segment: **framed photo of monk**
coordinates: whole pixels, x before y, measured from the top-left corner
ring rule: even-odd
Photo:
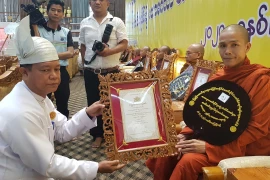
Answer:
[[[113,160],[117,159],[124,163],[137,160],[158,157],[162,157],[170,155],[177,150],[174,147],[177,140],[175,127],[171,105],[170,93],[167,87],[168,85],[167,77],[157,71],[155,72],[138,72],[131,74],[122,73],[114,74],[109,74],[104,77],[99,75],[100,83],[100,90],[101,100],[106,106],[102,114],[104,123],[104,136],[106,143],[106,152],[108,159]]]
[[[161,70],[170,69],[170,67],[173,61],[173,56],[169,55],[166,55],[165,53],[164,58],[161,66]]]
[[[215,73],[218,65],[219,64],[214,61],[206,60],[198,60],[197,63],[194,68],[192,77],[188,88],[185,95],[184,101],[186,101],[186,100],[191,93],[196,89],[207,82],[213,73]]]

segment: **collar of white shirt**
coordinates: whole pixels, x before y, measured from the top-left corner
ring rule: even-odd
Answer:
[[[113,16],[109,13],[111,12],[107,12],[107,14],[102,21],[101,24],[108,19],[113,18]],[[92,19],[96,20],[93,15],[93,14],[89,16],[88,20]]]

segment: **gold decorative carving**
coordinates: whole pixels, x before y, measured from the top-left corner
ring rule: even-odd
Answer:
[[[156,58],[157,54],[157,51],[153,51],[155,52],[152,52],[151,65],[151,70],[154,66],[155,68],[157,64]]]
[[[167,74],[170,82],[173,78],[174,68],[174,63],[175,59],[179,56],[177,54],[173,53],[174,54],[167,55],[165,54],[162,62],[161,69],[162,70],[166,70],[164,69],[168,70],[168,74]],[[168,63],[167,66],[168,67],[164,67],[164,65],[167,63]]]
[[[0,86],[9,86],[10,84],[14,84],[14,86],[17,82],[21,81],[22,77],[21,73],[19,71],[19,67],[18,67],[13,70],[8,70],[1,75],[0,76]]]
[[[102,114],[103,122],[104,135],[106,148],[105,152],[109,160],[113,160],[117,159],[124,163],[141,159],[154,158],[168,156],[176,152],[175,145],[177,141],[176,126],[174,122],[173,113],[171,107],[172,102],[168,82],[169,82],[167,74],[162,71],[140,71],[142,72],[130,73],[120,73],[108,74],[104,76],[99,75],[100,85],[99,84],[100,94],[100,100],[104,103],[105,107]],[[127,150],[118,151],[116,144],[116,138],[114,130],[114,120],[112,112],[109,87],[115,82],[120,83],[140,82],[149,80],[158,80],[160,88],[160,96],[164,117],[164,122],[167,140],[165,144],[153,146],[149,146],[142,148],[134,148]],[[157,141],[164,141],[161,136]],[[125,142],[123,142],[123,146],[129,145]]]

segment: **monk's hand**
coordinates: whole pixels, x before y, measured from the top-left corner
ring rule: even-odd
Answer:
[[[86,112],[89,116],[93,117],[98,116],[102,114],[102,111],[105,106],[104,104],[103,104],[99,101],[98,101],[94,103],[93,104],[86,108]]]
[[[182,134],[178,134],[177,137],[178,143],[186,140],[187,139],[187,135]],[[177,145],[175,147],[177,148],[177,152],[171,155],[176,156],[177,155],[178,156],[177,159],[180,159],[181,155],[182,155],[181,150],[181,148],[178,148]]]
[[[183,141],[187,139],[187,135],[182,134],[178,134],[177,137],[178,142],[179,142]]]
[[[126,164],[121,164],[120,165],[119,160],[109,161],[105,161],[107,160],[99,162],[98,167],[98,172],[101,173],[111,173],[124,167],[125,165]]]
[[[183,154],[188,153],[202,153],[202,154],[206,152],[205,148],[206,144],[205,141],[203,141],[195,139],[190,139],[192,140],[179,141],[175,147],[179,149],[181,149],[181,151]]]

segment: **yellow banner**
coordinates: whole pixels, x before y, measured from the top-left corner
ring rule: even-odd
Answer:
[[[213,60],[221,60],[218,51],[218,40],[220,33],[227,25],[234,24],[240,24],[247,28],[251,35],[251,39],[252,47],[248,55],[252,62],[262,64],[270,68],[270,1],[268,0],[126,0],[126,22],[130,45],[141,47],[147,45],[152,48],[159,47],[163,45],[167,45],[171,47],[180,49],[183,56],[188,46],[193,43],[200,43],[204,45],[206,53],[204,59]]]

